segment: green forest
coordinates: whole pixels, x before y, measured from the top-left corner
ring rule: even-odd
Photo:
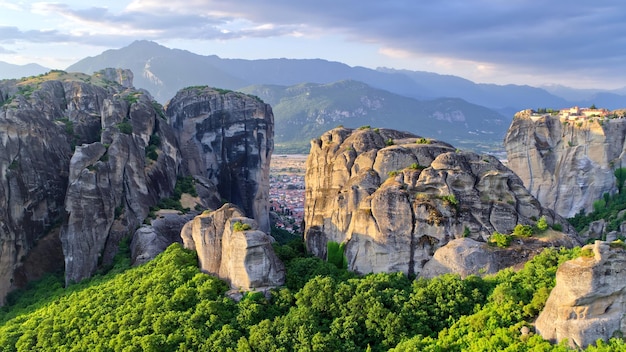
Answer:
[[[198,271],[196,254],[175,243],[155,259],[143,265],[131,268],[127,247],[119,253],[113,268],[90,279],[64,289],[62,276],[50,276],[10,295],[9,304],[0,310],[0,350],[5,351],[388,351],[569,351],[565,343],[554,345],[532,333],[522,336],[520,329],[531,324],[542,308],[555,282],[555,272],[559,264],[580,255],[580,248],[568,250],[547,249],[530,261],[520,271],[506,270],[484,278],[473,276],[463,279],[455,275],[445,275],[432,279],[411,279],[400,273],[357,276],[333,264],[305,254],[302,240],[295,240],[274,247],[287,266],[286,286],[272,290],[269,299],[259,292],[248,292],[238,303],[225,296],[228,286],[224,281]],[[590,351],[607,351],[626,350],[626,344],[620,338],[586,349]]]

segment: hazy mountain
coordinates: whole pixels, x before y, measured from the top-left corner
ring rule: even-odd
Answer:
[[[50,71],[50,69],[37,64],[32,63],[24,65],[17,65],[4,62],[0,61],[0,79],[14,79],[28,76],[32,76],[42,74],[46,72]]]
[[[619,89],[612,90],[592,89],[577,89],[559,85],[550,85],[541,87],[553,94],[560,96],[569,101],[573,105],[577,105],[583,107],[594,105],[612,110],[626,107],[626,87]]]
[[[181,50],[168,48],[149,41],[137,41],[122,49],[108,50],[97,56],[86,58],[70,66],[66,70],[90,73],[108,67],[130,68],[135,74],[135,86],[150,90],[159,101],[164,102],[168,99],[179,89],[185,86],[204,84],[223,88],[236,89],[246,86],[260,84],[293,85],[301,83],[330,83],[347,79],[361,81],[371,86],[409,97],[420,99],[443,97],[457,97],[473,103],[499,109],[511,109],[506,111],[516,111],[530,107],[559,106],[569,106],[564,100],[549,93],[543,89],[526,86],[505,86],[476,84],[460,77],[441,75],[426,72],[386,69],[374,70],[362,67],[351,67],[345,64],[318,59],[270,59],[260,60],[222,59],[214,55],[204,56]]]
[[[397,70],[386,68],[378,68],[379,71],[391,73],[400,73],[428,87],[433,97],[439,97],[443,96],[452,97],[458,97],[472,103],[496,109],[513,109],[515,112],[526,108],[547,107],[553,107],[557,108],[569,106],[569,103],[564,99],[543,89],[524,85],[512,85],[478,84],[466,79],[460,77],[448,75],[442,75],[429,72],[402,70]]]
[[[310,140],[339,125],[354,128],[366,125],[404,130],[426,137],[430,137],[449,142],[459,147],[492,152],[498,151],[509,123],[508,119],[489,109],[455,98],[440,98],[422,101],[375,88],[359,81],[345,80],[328,84],[317,84],[309,83],[292,86],[266,85],[258,85],[244,88],[240,91],[258,96],[266,102],[272,105],[275,117],[275,141],[277,151],[301,152],[308,150]]]

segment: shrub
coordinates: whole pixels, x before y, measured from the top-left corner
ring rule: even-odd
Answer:
[[[528,237],[532,236],[533,232],[533,230],[532,226],[528,225],[517,224],[514,229],[513,233],[515,236],[522,237]]]
[[[395,145],[394,144],[394,143],[393,139],[390,138],[385,142],[387,146]]]
[[[456,206],[455,207],[458,205],[458,201],[453,193],[448,195],[445,195],[440,198],[446,203],[452,206]]]
[[[582,257],[591,258],[595,257],[594,256],[593,250],[590,248],[583,248],[580,253]]]
[[[469,237],[471,233],[471,232],[468,226],[465,226],[464,229],[463,233],[463,237]]]
[[[431,142],[431,140],[427,139],[422,137],[422,138],[417,139],[416,142],[418,144],[430,144]]]
[[[556,223],[552,225],[552,229],[556,231],[562,232],[563,230],[563,226],[561,224],[557,223]]]
[[[126,134],[132,134],[133,130],[131,122],[125,121],[116,125],[120,132]]]
[[[371,128],[370,125],[365,125],[358,128],[360,130],[370,129]]]
[[[548,229],[549,225],[546,220],[545,216],[541,216],[536,225],[537,229],[542,232]]]
[[[344,250],[345,244],[340,244],[330,240],[327,244],[327,262],[333,264],[339,269],[347,269],[348,265],[346,256],[344,254]]]
[[[249,224],[240,222],[241,221],[238,221],[233,224],[233,231],[237,232],[242,231],[250,230],[251,228],[251,226]]]
[[[494,245],[501,248],[505,248],[509,246],[511,241],[511,236],[497,232],[494,232],[488,241],[490,245]]]

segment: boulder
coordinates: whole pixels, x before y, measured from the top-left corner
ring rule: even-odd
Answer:
[[[583,349],[601,339],[605,341],[612,337],[622,337],[626,332],[626,258],[626,251],[623,242],[608,242],[597,241],[592,245],[583,246],[583,256],[564,263],[558,268],[556,275],[556,284],[536,322],[536,329],[543,338],[555,342],[567,339],[571,347]]]
[[[470,238],[459,238],[449,242],[444,246],[435,251],[433,258],[426,263],[420,275],[423,277],[429,278],[448,273],[458,273],[462,278],[470,275],[489,274],[496,273],[498,269],[495,257],[495,251],[491,250],[486,243],[476,241]]]
[[[511,233],[517,224],[534,224],[537,218],[545,216],[549,224],[561,224],[565,232],[572,237],[576,236],[575,231],[566,221],[552,211],[543,207],[524,187],[520,179],[494,157],[459,151],[447,143],[418,137],[408,133],[384,129],[359,129],[335,128],[311,143],[311,151],[307,160],[305,199],[305,242],[310,253],[325,259],[328,241],[344,243],[349,269],[359,273],[400,271],[409,274],[419,274],[438,248],[457,238],[468,237],[481,242],[487,241],[494,232]]]
[[[130,246],[131,254],[131,261],[132,265],[139,265],[153,259],[170,245],[177,242],[181,243],[182,241],[180,234],[182,229],[186,223],[192,220],[194,216],[190,214],[181,214],[176,211],[161,210],[156,214],[157,218],[148,223],[143,225],[133,234]]]
[[[207,273],[215,275],[227,281],[233,289],[242,290],[255,290],[279,286],[284,283],[285,275],[285,269],[283,263],[277,258],[272,246],[273,238],[269,235],[258,229],[256,221],[245,217],[243,211],[233,204],[227,203],[219,209],[212,212],[208,211],[196,217],[185,225],[181,232],[184,247],[196,251],[198,255],[200,269]]]

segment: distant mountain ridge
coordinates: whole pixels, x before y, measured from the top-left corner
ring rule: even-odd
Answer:
[[[361,81],[375,88],[383,89],[396,94],[418,99],[430,99],[444,97],[461,98],[471,103],[491,108],[510,118],[515,112],[532,107],[566,108],[573,105],[586,106],[593,104],[611,109],[622,108],[626,99],[626,90],[598,91],[594,94],[571,94],[585,91],[568,88],[570,91],[547,89],[525,85],[510,85],[478,84],[460,77],[419,71],[399,70],[387,68],[370,69],[363,67],[352,67],[342,63],[318,59],[266,59],[260,60],[224,59],[214,55],[205,56],[178,49],[171,49],[153,42],[143,40],[134,42],[124,48],[108,50],[97,56],[85,58],[70,66],[66,70],[89,73],[108,67],[130,68],[135,74],[135,85],[147,89],[162,103],[179,89],[185,86],[206,84],[217,87],[236,90],[251,85],[278,85],[289,86],[305,83],[325,84],[345,80]]]
[[[359,81],[346,80],[327,84],[308,83],[290,86],[268,85],[258,85],[242,88],[242,92],[258,96],[273,107],[276,124],[275,129],[276,151],[307,152],[309,148],[309,141],[320,136],[323,132],[341,125],[350,128],[366,126],[413,131],[421,136],[443,140],[454,143],[460,147],[485,152],[497,152],[509,123],[508,119],[490,109],[470,103],[458,98],[440,98],[428,100],[419,100],[372,87]]]
[[[17,65],[4,62],[0,61],[0,79],[14,79],[24,77],[37,75],[45,73],[51,70],[50,69],[35,63],[31,63],[23,65]]]

